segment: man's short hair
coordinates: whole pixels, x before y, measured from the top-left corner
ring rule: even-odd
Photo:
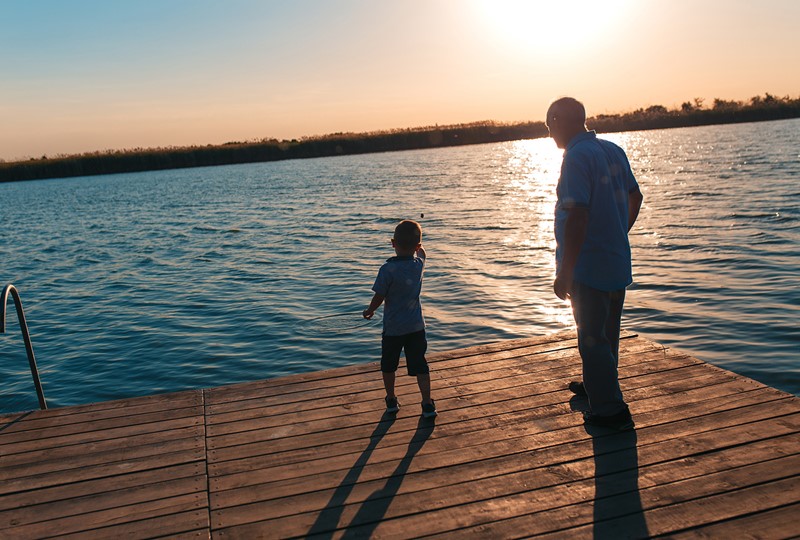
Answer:
[[[394,233],[394,240],[401,248],[410,249],[421,243],[422,233],[421,226],[416,221],[410,220],[404,220],[396,226]]]
[[[584,126],[586,121],[586,111],[584,105],[579,101],[571,97],[563,97],[553,101],[548,110],[547,119],[548,123],[552,117],[557,117],[561,118],[569,123],[574,123],[578,125]]]

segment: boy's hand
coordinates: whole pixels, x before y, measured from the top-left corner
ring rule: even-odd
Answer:
[[[426,252],[421,243],[417,248],[416,253],[417,257],[423,259],[427,258],[426,257]]]
[[[365,319],[371,319],[373,316],[376,309],[381,305],[385,298],[384,296],[375,293],[367,309],[363,310],[362,314]]]

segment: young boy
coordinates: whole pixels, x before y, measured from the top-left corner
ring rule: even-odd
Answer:
[[[405,351],[408,374],[416,377],[422,398],[422,417],[432,418],[437,415],[435,404],[431,397],[429,368],[425,356],[427,345],[425,326],[420,301],[420,297],[426,253],[421,243],[422,233],[420,225],[416,221],[404,220],[395,229],[392,241],[396,256],[389,259],[381,267],[372,289],[375,293],[369,306],[363,313],[364,318],[371,319],[376,309],[385,301],[383,324],[381,367],[386,394],[386,412],[393,413],[399,411],[399,404],[395,391],[395,376],[398,368],[401,351]]]

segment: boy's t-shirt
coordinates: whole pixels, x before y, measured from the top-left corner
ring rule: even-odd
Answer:
[[[383,327],[385,336],[397,336],[417,332],[425,328],[425,323],[423,318],[420,300],[425,259],[414,256],[397,256],[389,259],[381,266],[372,289],[376,293],[385,297],[384,304]]]

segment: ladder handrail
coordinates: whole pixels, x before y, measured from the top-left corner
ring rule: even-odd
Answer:
[[[12,284],[8,284],[3,288],[2,295],[2,310],[0,310],[0,333],[5,333],[6,327],[6,307],[9,294],[11,295],[15,303],[19,324],[22,332],[31,371],[40,407],[43,411],[47,409],[47,405],[45,399],[43,389],[40,380],[37,366],[21,300],[17,290]]]

